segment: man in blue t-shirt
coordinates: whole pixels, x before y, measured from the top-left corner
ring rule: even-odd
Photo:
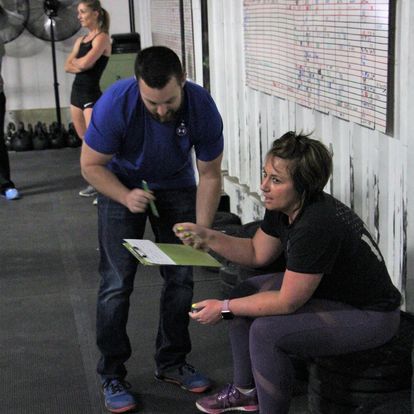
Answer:
[[[107,90],[95,105],[91,121],[84,140],[81,157],[82,172],[86,180],[99,191],[98,212],[101,281],[97,307],[97,344],[101,352],[97,370],[102,379],[106,407],[113,412],[124,412],[135,408],[136,402],[132,394],[127,391],[125,362],[132,354],[126,330],[130,295],[133,289],[137,261],[122,245],[123,239],[143,237],[148,217],[158,243],[181,243],[172,231],[174,223],[195,220],[206,227],[211,225],[218,205],[221,189],[221,164],[223,148],[223,124],[215,103],[205,89],[185,79],[185,73],[176,54],[167,47],[150,47],[139,52],[135,64],[135,78],[118,81]],[[157,379],[174,383],[192,392],[204,392],[210,385],[210,381],[186,362],[186,356],[191,349],[188,327],[193,291],[192,267],[164,266],[159,269],[165,283],[161,293],[160,316],[155,355]],[[198,174],[198,186],[195,177],[193,153]],[[148,208],[153,201],[157,211]],[[142,184],[148,182],[149,192]]]

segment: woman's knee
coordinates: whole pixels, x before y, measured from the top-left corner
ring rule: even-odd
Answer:
[[[71,105],[70,109],[71,111],[71,116],[76,132],[81,140],[82,138],[83,140],[86,130],[86,125],[85,118],[83,112],[80,108]]]
[[[266,317],[257,318],[252,322],[249,333],[249,340],[251,352],[256,352],[264,350],[270,351],[275,344],[277,339],[277,335],[272,335],[272,341],[270,342],[269,326],[266,320]]]
[[[249,337],[250,349],[256,352],[260,350],[267,350],[267,352],[273,352],[274,349],[279,347],[284,350],[286,343],[286,338],[290,336],[290,330],[284,329],[285,323],[282,315],[279,316],[263,317],[256,318],[252,323],[250,328]]]

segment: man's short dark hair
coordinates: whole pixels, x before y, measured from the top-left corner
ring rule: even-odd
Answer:
[[[141,79],[151,88],[162,89],[174,76],[180,83],[184,78],[184,72],[180,61],[176,53],[168,47],[160,46],[152,46],[139,51],[135,61],[135,75],[137,80]]]

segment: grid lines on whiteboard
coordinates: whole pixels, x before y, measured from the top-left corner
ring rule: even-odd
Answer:
[[[180,58],[182,63],[186,63],[185,71],[190,79],[195,79],[194,55],[193,34],[192,9],[191,0],[183,0],[184,20],[184,27],[185,59],[182,55],[182,44],[180,18],[180,0],[151,0],[151,16],[152,38],[154,45],[159,45],[166,46],[175,51]]]
[[[244,0],[244,23],[246,74],[247,85],[253,89],[296,102],[307,107],[331,114],[382,132],[386,131],[388,56],[389,7],[388,0]]]

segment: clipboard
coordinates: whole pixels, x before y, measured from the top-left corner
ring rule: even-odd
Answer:
[[[134,257],[138,259],[141,264],[150,266],[157,265],[170,265],[193,266],[220,267],[223,265],[219,262],[208,253],[183,244],[155,243],[149,240],[137,239],[125,239],[123,244]]]

